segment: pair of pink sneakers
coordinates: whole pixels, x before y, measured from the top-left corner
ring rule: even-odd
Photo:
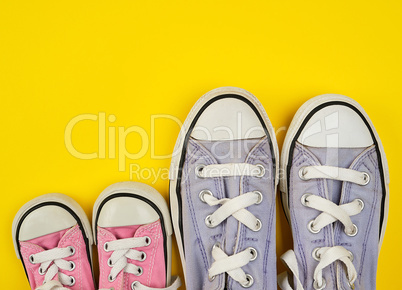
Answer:
[[[64,194],[47,194],[31,200],[21,208],[14,219],[12,231],[15,250],[18,258],[20,258],[32,289],[41,290],[57,290],[61,289],[82,290],[102,289],[109,290],[127,290],[176,289],[181,285],[178,277],[171,281],[171,241],[172,229],[169,212],[165,200],[155,189],[142,183],[124,182],[112,185],[105,189],[96,200],[93,211],[92,228],[84,211],[74,200]],[[97,244],[99,263],[99,288],[95,286],[92,263],[92,244]]]

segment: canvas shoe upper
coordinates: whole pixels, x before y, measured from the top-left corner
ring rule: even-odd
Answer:
[[[75,290],[90,290],[95,289],[91,263],[92,237],[90,225],[84,212],[76,202],[67,196],[60,194],[47,194],[32,200],[23,206],[15,216],[12,229],[14,245],[17,256],[21,260],[28,278],[31,289],[46,290],[70,289]]]
[[[202,97],[193,107],[182,128],[174,150],[170,173],[170,195],[172,218],[188,289],[276,289],[275,222],[275,196],[277,176],[277,146],[272,126],[262,106],[252,94],[239,88],[226,87],[213,90]]]
[[[98,198],[94,206],[93,217],[93,229],[98,250],[100,275],[99,284],[100,289],[126,290],[167,289],[171,290],[176,289],[180,286],[180,281],[177,277],[174,282],[170,282],[171,264],[171,239],[172,231],[169,214],[166,203],[161,195],[153,188],[144,184],[133,182],[122,182],[110,186],[104,190]]]
[[[369,118],[360,105],[351,99],[340,95],[323,95],[310,100],[298,110],[289,128],[284,144],[281,159],[281,168],[285,176],[281,181],[282,202],[292,229],[294,244],[294,251],[288,251],[281,257],[293,274],[288,277],[286,273],[281,274],[278,281],[282,289],[376,289],[376,277],[377,261],[385,229],[388,210],[388,187],[389,179],[387,162],[381,142]]]

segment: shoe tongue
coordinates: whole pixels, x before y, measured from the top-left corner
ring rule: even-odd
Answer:
[[[142,225],[131,225],[131,226],[111,227],[104,228],[108,231],[115,236],[116,240],[117,239],[133,238],[135,235],[135,234],[137,231]]]
[[[218,164],[239,163],[244,163],[251,150],[255,147],[255,145],[261,141],[261,137],[256,139],[233,140],[215,141],[196,140],[196,142],[204,147],[214,158]],[[233,198],[239,196],[239,184],[241,179],[238,175],[237,177],[227,177],[223,179],[224,184],[225,188],[225,198]]]
[[[312,152],[322,165],[333,166],[343,168],[349,168],[354,160],[358,157],[360,153],[364,151],[367,148],[333,148],[311,147],[306,148],[311,152]],[[328,198],[334,202],[339,205],[341,196],[343,182],[341,181],[327,179],[328,189]]]
[[[256,139],[235,140],[215,141],[211,141],[197,140],[195,141],[206,148],[216,160],[217,164],[236,163],[244,163],[251,150],[255,147],[255,145],[261,141],[261,137]],[[237,236],[238,221],[233,218],[227,219],[225,237],[224,250],[227,254],[232,255],[236,246]],[[240,190],[239,192],[241,178],[239,175],[235,177],[227,177],[223,178],[224,192],[226,198],[234,198],[240,195]]]
[[[216,141],[195,140],[196,143],[200,144],[209,151],[219,164],[232,163],[240,163],[244,162],[250,150],[262,139],[258,138],[256,139],[230,140]]]
[[[25,242],[28,242],[34,244],[38,246],[39,246],[45,250],[49,250],[57,247],[64,236],[71,228],[69,228],[53,233],[49,234],[36,238],[35,238]]]

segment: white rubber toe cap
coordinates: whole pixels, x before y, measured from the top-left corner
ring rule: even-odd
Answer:
[[[330,105],[316,112],[308,121],[298,139],[299,142],[307,146],[318,147],[343,148],[365,148],[373,144],[373,140],[366,124],[356,111],[349,107],[342,105]]]
[[[116,183],[107,187],[99,196],[94,204],[93,213],[93,233],[97,233],[97,226],[104,227],[116,227],[136,225],[143,225],[152,223],[160,219],[163,223],[168,237],[172,234],[172,227],[170,221],[170,214],[166,202],[157,190],[148,185],[142,183],[129,181],[125,182]]]
[[[250,106],[245,102],[235,98],[223,98],[212,103],[203,111],[197,121],[191,134],[191,137],[200,140],[216,141],[227,140],[235,140],[255,138],[260,138],[265,136],[265,132],[256,114]]]
[[[19,235],[19,241],[26,241],[49,234],[53,233],[70,228],[77,224],[77,222],[71,214],[66,210],[59,206],[49,206],[51,205],[41,207],[29,213],[23,221],[20,228]]]
[[[136,198],[126,197],[116,197],[106,202],[102,208],[99,214],[98,222],[98,226],[103,227],[115,227],[135,225],[140,225],[149,224],[158,220],[159,216],[155,210],[147,203]]]

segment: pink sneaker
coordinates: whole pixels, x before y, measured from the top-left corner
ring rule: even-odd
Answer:
[[[155,289],[177,289],[180,285],[180,281],[177,277],[174,282],[170,282],[171,268],[171,240],[172,230],[169,213],[165,200],[155,189],[145,184],[133,182],[125,182],[112,185],[105,189],[95,202],[93,213],[93,231],[98,249],[100,274],[99,283],[99,288],[104,289],[124,290]]]
[[[95,289],[92,268],[92,249],[93,239],[89,222],[82,208],[71,198],[62,194],[46,194],[30,201],[20,209],[14,219],[12,229],[14,245],[17,256],[21,260],[30,284],[31,289],[42,290],[58,289],[87,290]]]

